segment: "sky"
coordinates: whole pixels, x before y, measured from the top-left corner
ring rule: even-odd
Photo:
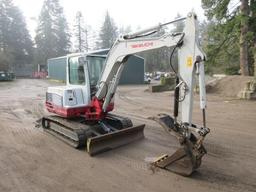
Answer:
[[[205,19],[203,11],[201,7],[201,0],[132,0],[127,1],[119,0],[60,0],[60,5],[64,8],[64,12],[71,29],[74,24],[75,16],[77,11],[81,11],[83,15],[86,24],[91,26],[94,31],[98,32],[103,22],[106,11],[108,11],[110,15],[114,20],[118,27],[124,27],[130,25],[133,31],[137,29],[139,25],[142,29],[148,27],[153,26],[157,24],[173,20],[177,16],[177,12],[183,16],[186,16],[189,11],[194,10],[197,14],[200,21]],[[16,5],[22,10],[27,22],[28,27],[32,36],[36,35],[35,34],[35,30],[37,25],[37,20],[44,0],[13,0]]]

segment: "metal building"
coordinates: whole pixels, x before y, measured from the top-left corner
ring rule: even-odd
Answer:
[[[144,64],[145,66],[144,58],[140,57],[136,55],[131,55],[133,56],[130,56],[124,68],[120,79],[119,84],[143,84],[144,82],[144,75],[145,69]],[[53,58],[48,60],[48,74],[49,78],[57,80],[65,81],[66,79],[66,63],[67,57],[65,56],[63,57]],[[105,49],[103,50],[98,50],[91,52],[89,53],[98,55],[107,56],[109,49]]]
[[[66,65],[67,57],[65,56],[61,57],[59,57],[50,59],[49,58],[47,62],[48,70],[48,77],[52,79],[57,80],[66,81]]]

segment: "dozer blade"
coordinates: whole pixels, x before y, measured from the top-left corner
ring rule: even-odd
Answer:
[[[126,128],[109,133],[90,138],[87,139],[87,152],[92,156],[96,154],[100,153],[117,148],[121,146],[125,145],[137,140],[144,138],[144,130],[145,124],[142,125]]]

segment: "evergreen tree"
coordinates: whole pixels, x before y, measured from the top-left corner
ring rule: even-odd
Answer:
[[[33,45],[30,34],[27,29],[25,19],[22,13],[17,6],[13,4],[12,0],[0,0],[0,55],[1,53],[0,65],[5,65],[5,68],[14,69],[16,65],[21,65],[31,63],[33,55]]]
[[[170,55],[170,48],[163,47],[163,48],[153,50],[145,51],[141,53],[138,53],[138,56],[139,55],[145,59],[145,67],[147,72],[162,71],[170,71],[169,59]],[[152,36],[159,36],[163,35],[166,31],[168,29],[162,29],[156,33],[151,35]]]
[[[70,36],[68,25],[63,13],[63,11],[61,11],[62,14],[60,16],[57,20],[57,24],[56,29],[57,27],[56,34],[58,38],[57,39],[57,49],[58,55],[63,55],[68,53],[71,45],[70,39],[71,35]]]
[[[125,27],[123,26],[119,28],[119,34],[124,34],[122,35],[128,34],[132,31],[131,28],[131,26],[129,25]]]
[[[81,12],[79,10],[76,15],[76,19],[74,28],[75,46],[76,52],[81,52],[86,51],[87,53],[89,49],[88,42],[88,30],[86,26],[85,25],[83,16]]]
[[[224,72],[228,74],[238,74],[240,68],[239,65],[239,22],[237,22],[237,19],[233,19],[232,22],[228,23],[219,24],[215,21],[211,21],[204,24],[204,35],[202,44],[207,54],[207,59],[206,66],[207,72],[220,73]]]
[[[159,71],[172,71],[170,65],[170,54],[173,48],[174,47],[168,48],[164,47],[162,48],[148,51],[141,54],[140,55],[145,58],[146,62],[146,71],[150,72]],[[171,33],[182,32],[185,26],[184,22],[179,22],[174,24],[174,28],[170,31]],[[178,64],[178,60],[177,49],[173,56],[172,60],[172,64],[177,71]],[[158,36],[162,35],[167,32],[168,29],[164,28],[163,29],[158,32],[159,33],[154,34],[154,36]],[[182,16],[178,13],[175,19],[177,19],[181,17]]]
[[[184,21],[180,21],[176,23],[174,23],[174,30],[171,31],[175,32],[182,32],[185,26],[185,25]],[[182,17],[181,14],[177,13],[177,17],[176,15],[175,20],[181,18]]]
[[[48,59],[54,57],[63,56],[69,52],[70,44],[70,35],[69,35],[67,22],[64,15],[63,10],[59,3],[59,0],[45,0],[43,4],[39,18],[38,26],[36,30],[36,36],[35,38],[37,54],[36,57],[36,61],[38,64],[45,65]]]
[[[116,39],[118,34],[117,33],[117,28],[113,20],[110,16],[108,12],[106,12],[105,19],[102,27],[101,28],[99,36],[100,40],[98,43],[98,48],[104,49],[105,48],[110,48]]]
[[[211,65],[215,65],[217,69],[217,67],[224,67],[227,72],[232,74],[240,69],[242,75],[247,75],[252,72],[253,54],[252,48],[253,46],[253,41],[255,38],[255,28],[250,27],[255,25],[256,20],[253,15],[253,11],[255,14],[255,9],[253,6],[256,0],[242,0],[234,4],[233,1],[229,0],[222,1],[220,0],[202,0],[203,7],[210,22],[210,26],[208,29],[208,34],[209,42],[207,46],[208,64]]]

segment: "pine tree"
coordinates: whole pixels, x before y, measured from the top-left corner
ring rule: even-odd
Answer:
[[[60,5],[58,0],[45,0],[43,4],[39,18],[38,26],[36,30],[36,36],[35,38],[37,54],[36,56],[36,60],[38,64],[45,65],[48,59],[54,57],[63,56],[69,52],[70,44],[70,37],[67,22],[63,13],[63,9]]]
[[[57,29],[56,34],[58,38],[57,41],[57,49],[58,55],[64,55],[68,53],[71,45],[70,39],[71,35],[70,36],[68,25],[66,20],[63,14],[63,11],[61,11],[62,13],[60,17],[58,18],[57,27],[56,27]]]
[[[123,26],[119,28],[119,34],[123,34],[124,35],[129,33],[133,30],[131,30],[131,26],[129,25],[125,27]]]
[[[110,48],[116,39],[118,34],[117,33],[117,28],[113,20],[110,16],[108,12],[106,12],[105,19],[102,27],[101,28],[99,36],[100,40],[98,44],[98,48],[104,49],[105,48]]]
[[[182,32],[185,26],[185,25],[184,21],[179,21],[181,22],[174,23],[174,30],[171,31],[175,32]],[[176,18],[175,16],[175,20],[178,19],[182,17],[180,13],[177,13]]]
[[[33,52],[33,45],[30,34],[27,29],[25,19],[22,13],[17,6],[13,4],[12,0],[0,0],[0,50],[1,54],[0,65],[9,66],[6,68],[10,68],[14,69],[16,65],[20,65],[27,64],[32,62]]]
[[[202,0],[203,7],[205,10],[208,18],[211,22],[211,26],[208,33],[209,38],[209,42],[207,49],[207,53],[208,57],[213,64],[222,61],[219,65],[221,67],[225,66],[227,72],[238,71],[239,67],[242,75],[247,75],[252,72],[253,64],[252,66],[253,60],[252,48],[253,46],[253,39],[255,39],[255,28],[251,27],[255,25],[255,16],[253,16],[253,7],[255,0],[242,0],[234,4],[231,0],[219,1],[221,0]]]
[[[88,40],[88,30],[86,25],[85,27],[84,19],[82,14],[79,10],[76,15],[76,19],[74,28],[75,46],[76,52],[81,52],[86,51],[87,53],[89,49]]]
[[[163,48],[153,50],[145,51],[141,53],[138,53],[138,56],[139,55],[145,59],[145,67],[147,72],[162,71],[170,71],[169,59],[170,53],[170,48],[162,47]],[[162,29],[156,33],[155,33],[150,36],[160,36],[167,32],[167,29]]]

